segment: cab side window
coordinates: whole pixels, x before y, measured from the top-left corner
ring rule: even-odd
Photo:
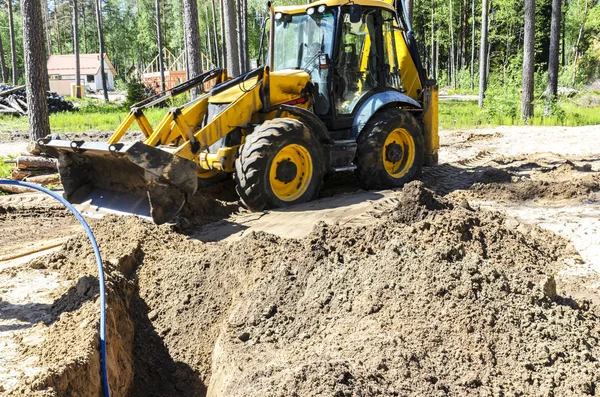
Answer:
[[[351,22],[349,12],[343,12],[342,17],[342,25],[341,40],[335,64],[333,83],[336,112],[340,114],[349,114],[353,112],[359,100],[371,90],[379,87],[378,72],[378,64],[381,58],[377,52],[376,43],[371,39],[376,37],[377,10],[364,7],[360,21],[356,22]]]
[[[383,70],[385,86],[397,89],[403,91],[399,65],[398,60],[398,56],[397,41],[400,37],[400,31],[397,27],[392,13],[388,11],[382,11],[383,23],[382,31],[383,35],[383,49],[384,53],[382,70]]]

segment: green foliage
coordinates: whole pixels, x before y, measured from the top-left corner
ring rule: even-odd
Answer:
[[[519,117],[520,113],[520,93],[522,77],[521,64],[521,57],[517,57],[510,60],[509,64],[504,66],[502,70],[497,71],[490,74],[489,79],[488,86],[485,94],[484,107],[485,112],[489,121],[495,120],[499,124],[514,124]]]
[[[133,81],[127,84],[127,88],[126,105],[130,106],[145,99],[146,98],[145,87],[141,82]]]
[[[476,101],[440,101],[440,128],[445,129],[467,129],[491,127],[501,125],[523,125],[522,120],[514,110],[512,114],[504,114],[498,111],[490,111],[488,104],[485,109],[479,108]],[[594,107],[583,108],[573,101],[562,100],[554,104],[554,114],[550,116],[543,116],[545,101],[538,101],[535,105],[535,115],[530,124],[537,126],[572,126],[595,125],[600,124],[600,115]],[[508,109],[519,106],[519,101],[512,101],[507,97],[500,100],[491,102],[497,106],[503,106]],[[600,103],[600,95],[597,99]]]
[[[12,158],[8,156],[0,156],[0,178],[9,178],[11,174],[10,172],[11,164],[8,164],[4,162],[6,160]]]
[[[514,124],[519,117],[520,103],[520,97],[519,92],[510,87],[496,85],[492,85],[487,89],[484,109],[489,121],[493,120],[500,121],[499,124]]]
[[[169,107],[178,107],[183,105],[190,101],[191,98],[189,92],[188,92],[177,96],[168,100],[167,103]]]
[[[564,124],[565,120],[566,120],[567,114],[564,108],[564,106],[561,106],[560,102],[558,100],[554,100],[550,102],[549,111],[550,113],[550,117],[555,117],[558,121],[560,124]]]

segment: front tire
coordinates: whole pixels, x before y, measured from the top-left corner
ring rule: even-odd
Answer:
[[[381,111],[370,119],[357,140],[357,172],[362,188],[367,189],[382,189],[399,187],[416,178],[420,175],[424,158],[424,146],[421,128],[415,118],[409,113],[396,108],[392,108]]]
[[[258,211],[270,208],[282,207],[309,201],[316,197],[321,187],[325,171],[323,149],[321,144],[301,121],[290,118],[279,118],[272,120],[266,121],[248,136],[246,142],[240,147],[239,156],[236,160],[236,189],[243,203],[251,210]]]

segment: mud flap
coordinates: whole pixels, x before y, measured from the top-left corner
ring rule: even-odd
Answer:
[[[174,217],[181,209],[189,197],[195,193],[197,188],[197,166],[195,162],[172,154],[166,150],[146,145],[141,142],[126,145],[122,144],[87,143],[82,141],[73,141],[45,139],[38,143],[47,154],[58,159],[59,172],[65,192],[65,198],[72,203],[79,204],[85,203],[96,211],[132,214],[149,217],[157,224],[165,223]]]

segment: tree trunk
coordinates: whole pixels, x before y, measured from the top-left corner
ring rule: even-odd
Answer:
[[[242,4],[241,20],[241,28],[242,36],[241,34],[242,39],[240,45],[242,52],[242,56],[243,62],[241,72],[243,72],[247,70],[249,63],[249,57],[248,50],[249,46],[248,39],[248,30],[247,21],[248,9],[247,0],[241,0]]]
[[[561,66],[565,67],[566,63],[566,57],[565,44],[566,22],[566,16],[568,4],[567,0],[564,0],[563,14],[562,19],[562,41],[561,62]]]
[[[78,11],[78,7],[77,0],[73,0],[73,43],[75,59],[75,81],[76,87],[76,97],[79,98],[81,97],[79,87],[81,84],[80,67],[79,44],[78,17],[79,19]]]
[[[435,78],[437,79],[439,76],[439,31],[437,31],[436,34],[436,39],[435,46],[436,44],[435,57]]]
[[[221,33],[222,57],[221,61],[222,65],[221,64],[222,68],[227,68],[226,56],[227,50],[227,44],[225,38],[225,24],[224,20],[225,18],[224,9],[225,3],[224,5],[224,0],[220,0],[220,25]]]
[[[55,0],[54,3],[55,8],[54,10],[55,24],[57,41],[57,45],[58,53],[60,54],[64,53],[62,51],[62,43],[60,31],[58,21],[58,2]]]
[[[100,70],[102,79],[102,86],[105,103],[109,103],[105,71],[104,64],[104,58],[105,54],[104,47],[104,41],[102,25],[102,15],[100,3],[100,0],[95,0],[96,12],[97,22],[100,58]]]
[[[161,91],[166,91],[165,76],[164,64],[163,55],[162,32],[161,25],[160,2],[160,0],[156,0],[155,4],[156,10],[156,16],[157,38],[158,56],[160,77]]]
[[[8,7],[9,27],[9,31],[11,50],[11,60],[12,84],[16,86],[18,83],[18,74],[16,54],[16,48],[15,37],[13,16],[12,3],[13,0],[7,0]]]
[[[471,9],[472,22],[471,43],[471,63],[470,68],[471,86],[471,90],[474,90],[474,68],[475,46],[475,0],[472,0]]]
[[[206,15],[207,21],[205,25],[208,50],[208,54],[209,60],[213,63],[215,58],[213,50],[213,40],[211,40],[210,28],[209,27],[210,21],[210,17],[207,9]],[[207,65],[207,70],[211,69],[212,67],[213,66]]]
[[[48,4],[47,0],[42,0],[43,7],[42,8],[43,17],[44,23],[47,55],[49,57],[51,56],[53,51],[52,46],[52,42],[50,26],[49,17]]]
[[[412,25],[413,20],[413,16],[414,0],[406,0],[405,3],[406,10],[408,19],[411,25]]]
[[[467,46],[468,24],[468,11],[467,13],[468,5],[468,0],[464,0],[462,8],[462,14],[461,45],[461,69],[465,68],[467,60],[466,56],[467,52]]]
[[[217,28],[216,18],[215,5],[215,0],[211,0],[212,26],[213,24],[213,33],[215,52],[215,57],[214,61],[215,65],[219,65],[220,63],[219,42],[219,34]]]
[[[37,140],[50,134],[50,128],[48,114],[48,108],[46,94],[46,85],[47,77],[45,74],[45,65],[46,61],[44,52],[43,23],[41,8],[41,4],[39,0],[22,0],[21,6],[21,10],[23,21],[23,44],[25,64],[26,85],[30,140]]]
[[[480,52],[479,67],[479,99],[478,101],[479,107],[483,107],[484,103],[485,92],[487,87],[487,77],[486,73],[487,67],[487,60],[488,34],[488,17],[489,11],[488,4],[488,0],[482,0],[482,7],[481,30]]]
[[[83,32],[83,41],[84,53],[88,54],[87,37],[87,33],[86,16],[85,12],[86,6],[86,0],[83,0],[82,8],[82,12]]]
[[[449,80],[451,79],[453,85],[455,90],[457,88],[456,75],[455,49],[454,31],[453,20],[453,5],[452,0],[450,0],[449,5],[450,14],[449,23],[450,36],[451,40],[450,45],[451,45],[450,50],[449,64],[450,66],[449,70],[450,74],[449,76]]]
[[[430,48],[431,52],[430,71],[431,78],[436,78],[435,75],[435,47],[434,28],[435,22],[434,18],[435,10],[435,4],[433,0],[432,0],[431,5],[431,32],[430,43],[431,41]]]
[[[588,0],[585,0],[585,7],[584,11],[583,20],[580,27],[578,37],[574,49],[573,71],[572,84],[572,88],[574,88],[576,81],[578,61],[578,56],[580,45],[581,40],[583,36],[584,31],[587,18],[588,8]]]
[[[556,99],[558,84],[558,74],[560,42],[561,4],[561,0],[552,0],[552,7],[551,28],[550,37],[550,44],[548,68],[548,84],[546,94],[546,99],[545,114],[548,115],[552,114],[552,104]]]
[[[188,78],[196,77],[202,73],[201,56],[199,45],[200,40],[199,35],[197,0],[183,0],[184,12],[184,29],[185,43],[187,58],[187,66]],[[201,92],[198,88],[195,88],[191,92],[193,99]]]
[[[5,83],[8,82],[8,72],[6,66],[4,54],[3,44],[0,35],[0,74],[1,82]]]
[[[525,0],[524,38],[523,53],[523,68],[522,91],[522,96],[521,111],[523,119],[526,124],[530,123],[530,118],[534,116],[533,101],[534,80],[535,32],[535,0]]]
[[[238,56],[239,58],[239,72],[241,73],[245,70],[244,63],[244,57],[243,53],[244,53],[242,46],[243,46],[243,33],[242,35],[243,27],[243,20],[242,22],[243,16],[242,12],[243,4],[243,0],[235,0],[236,6],[236,15],[237,13],[236,21],[238,21],[237,32],[237,38],[239,46]]]
[[[236,20],[236,15],[235,0],[224,0],[224,17],[225,29],[224,34],[227,50],[226,58],[227,62],[228,74],[233,77],[240,75],[239,64],[239,46],[236,28],[237,27]]]

